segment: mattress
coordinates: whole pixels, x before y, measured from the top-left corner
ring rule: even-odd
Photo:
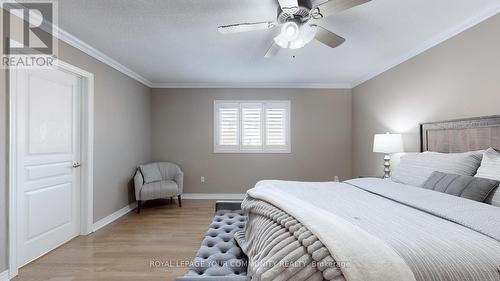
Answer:
[[[365,178],[339,183],[330,182],[317,183],[275,181],[261,181],[250,191],[241,207],[249,213],[247,228],[236,234],[237,241],[249,258],[249,273],[253,280],[317,280],[378,281],[404,280],[429,281],[437,280],[464,281],[479,281],[500,280],[500,208],[454,196],[380,179]],[[317,263],[325,258],[330,263]]]

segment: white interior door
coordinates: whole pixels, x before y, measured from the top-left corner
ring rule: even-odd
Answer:
[[[17,262],[20,267],[75,237],[79,234],[80,226],[80,174],[79,163],[81,155],[80,141],[81,125],[81,77],[62,70],[36,70],[28,69],[18,71],[16,84],[17,90],[17,214],[18,251]]]

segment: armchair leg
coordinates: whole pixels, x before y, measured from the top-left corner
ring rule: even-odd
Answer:
[[[141,200],[138,200],[137,213],[138,214],[140,214],[141,207],[142,203]]]
[[[179,207],[182,207],[181,196],[182,195],[178,195],[177,199],[178,197],[178,201]]]
[[[173,197],[170,197],[170,204],[174,203],[173,202]]]

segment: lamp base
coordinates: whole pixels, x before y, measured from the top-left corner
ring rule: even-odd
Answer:
[[[386,179],[386,178],[390,178],[391,174],[390,167],[390,160],[391,158],[389,154],[385,154],[384,159],[384,174],[383,178]]]

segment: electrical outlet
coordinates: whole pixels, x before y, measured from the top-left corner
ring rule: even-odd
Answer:
[[[200,179],[201,183],[205,183],[205,177],[203,176],[202,175]]]

